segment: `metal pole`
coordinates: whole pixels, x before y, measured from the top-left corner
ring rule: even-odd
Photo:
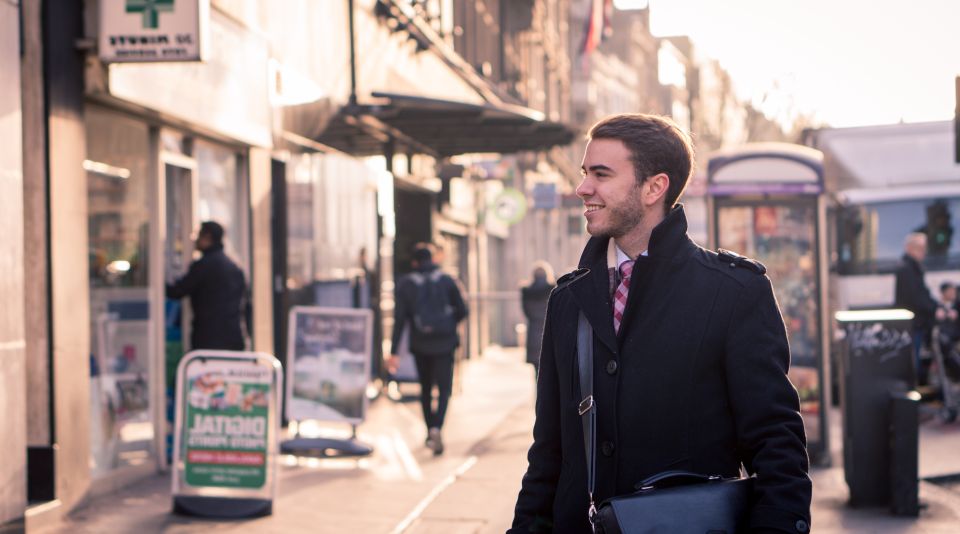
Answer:
[[[357,105],[357,92],[356,69],[355,31],[355,27],[354,0],[348,0],[348,11],[350,50],[350,75],[351,83],[350,87],[349,106],[353,107]]]

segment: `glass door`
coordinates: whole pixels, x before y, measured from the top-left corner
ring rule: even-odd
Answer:
[[[163,278],[168,285],[186,273],[194,257],[194,232],[198,224],[196,212],[197,200],[196,161],[180,154],[163,153],[161,157],[164,192],[164,209]],[[162,338],[164,358],[164,386],[166,425],[164,449],[167,462],[171,459],[173,440],[172,434],[177,367],[184,354],[190,350],[189,341],[191,313],[187,299],[164,299]]]

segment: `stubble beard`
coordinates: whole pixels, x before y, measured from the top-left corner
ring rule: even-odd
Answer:
[[[588,232],[595,237],[619,239],[641,224],[644,215],[644,211],[639,198],[639,184],[630,193],[627,199],[623,202],[615,206],[608,205],[605,209],[609,210],[609,222],[606,228],[599,229],[591,232],[588,224]]]

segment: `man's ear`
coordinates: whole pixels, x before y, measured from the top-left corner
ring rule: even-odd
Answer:
[[[642,185],[642,201],[644,205],[651,206],[663,203],[663,198],[666,194],[669,187],[669,177],[664,173],[660,173],[647,178]]]

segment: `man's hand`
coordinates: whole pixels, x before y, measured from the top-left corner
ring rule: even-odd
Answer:
[[[940,321],[944,320],[944,319],[946,315],[944,308],[940,307],[939,306],[936,310],[935,315],[936,320],[940,320]]]
[[[397,373],[400,363],[400,359],[399,355],[395,354],[391,354],[387,359],[386,364],[388,372],[392,375]]]

